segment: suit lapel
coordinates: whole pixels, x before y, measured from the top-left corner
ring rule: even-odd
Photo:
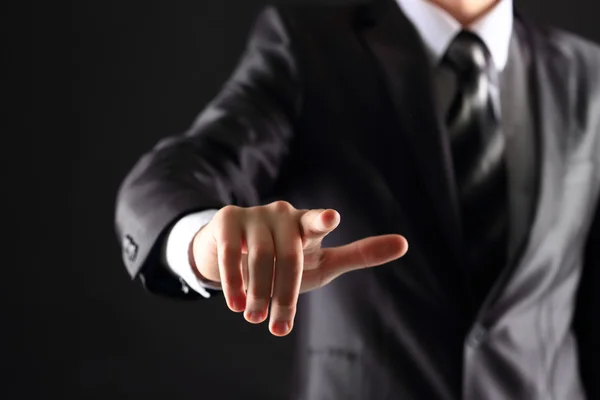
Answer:
[[[538,246],[551,228],[555,221],[556,212],[561,195],[565,163],[564,157],[565,141],[569,134],[571,127],[569,111],[572,103],[569,87],[569,77],[573,76],[570,70],[570,65],[564,55],[548,43],[546,38],[539,33],[530,29],[531,46],[533,57],[533,85],[537,98],[536,116],[538,129],[538,140],[540,144],[539,167],[540,173],[538,202],[530,240],[532,248]]]
[[[499,316],[508,310],[514,302],[511,298],[515,294],[511,289],[511,280],[518,281],[519,272],[531,267],[532,259],[554,225],[561,196],[565,163],[564,157],[565,140],[571,128],[569,111],[572,103],[570,94],[568,77],[572,76],[569,62],[562,53],[550,44],[544,34],[529,26],[525,21],[519,26],[519,34],[531,57],[532,65],[530,73],[530,92],[533,96],[536,142],[536,189],[530,195],[534,197],[533,222],[521,244],[520,249],[516,251],[480,312],[486,311],[494,303],[494,313]]]
[[[359,35],[374,57],[381,72],[399,123],[400,134],[406,138],[419,174],[430,197],[436,219],[440,223],[431,228],[435,230],[442,230],[448,242],[455,251],[459,248],[460,239],[458,205],[449,145],[445,137],[445,129],[439,119],[439,115],[433,95],[433,72],[425,49],[417,32],[406,18],[393,0],[379,0],[367,6],[360,15]]]

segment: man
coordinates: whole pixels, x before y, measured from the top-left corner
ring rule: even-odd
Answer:
[[[510,0],[377,0],[365,5],[266,8],[258,19],[238,68],[186,134],[165,139],[135,165],[118,194],[116,221],[128,271],[154,293],[187,299],[207,298],[222,292],[229,308],[256,324],[269,318],[269,331],[279,336],[288,334],[294,324],[298,297],[301,364],[297,398],[315,400],[453,399],[570,400],[600,398],[600,377],[595,366],[600,350],[600,221],[598,199],[600,184],[600,49],[587,41],[557,30],[538,29],[514,12]]]

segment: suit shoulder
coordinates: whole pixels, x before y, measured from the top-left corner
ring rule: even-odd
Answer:
[[[596,56],[600,55],[600,45],[597,43],[587,38],[566,30],[558,28],[547,28],[548,35],[556,44],[565,49],[569,48],[576,51],[590,51],[597,54]]]
[[[569,60],[573,72],[573,76],[569,77],[574,83],[573,87],[576,113],[580,126],[584,127],[588,126],[597,127],[590,130],[590,134],[595,136],[596,140],[590,143],[595,142],[597,149],[600,151],[600,46],[592,41],[575,34],[557,29],[552,34],[552,41],[563,55]],[[600,158],[600,152],[596,151],[596,153]]]
[[[568,31],[556,28],[546,28],[542,30],[546,42],[553,53],[565,59],[570,66],[571,73],[569,77],[565,77],[574,83],[574,87],[577,92],[577,99],[583,103],[579,105],[585,108],[589,104],[596,106],[600,100],[600,45],[588,39]]]
[[[560,29],[553,29],[549,31],[549,37],[552,42],[559,50],[566,57],[572,62],[576,63],[579,70],[587,75],[593,74],[597,76],[596,79],[600,78],[600,45],[588,39],[570,32]]]

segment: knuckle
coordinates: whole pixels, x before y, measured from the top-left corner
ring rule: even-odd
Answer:
[[[223,221],[225,221],[233,218],[237,218],[241,210],[241,208],[236,206],[231,205],[227,205],[219,210],[217,214],[219,218]]]
[[[268,290],[264,289],[261,290],[261,288],[257,286],[251,286],[247,292],[247,300],[248,304],[252,304],[261,306],[265,304],[268,300]]]
[[[294,298],[288,299],[273,299],[271,302],[272,307],[277,308],[277,312],[281,314],[292,315],[296,314],[297,308],[296,302]]]
[[[294,208],[289,202],[281,200],[279,200],[270,204],[269,207],[276,212],[281,213],[288,213],[294,210]]]

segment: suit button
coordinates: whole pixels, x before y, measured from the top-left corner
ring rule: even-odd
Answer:
[[[129,261],[133,262],[136,260],[138,251],[138,246],[137,244],[130,235],[126,235],[124,236],[122,246],[123,246],[123,250]]]
[[[184,294],[188,294],[190,290],[189,286],[186,283],[182,278],[179,278],[180,283],[181,285],[181,289]]]
[[[480,324],[476,324],[473,328],[467,339],[467,345],[474,348],[479,346],[485,340],[487,335],[487,331],[484,326]]]

